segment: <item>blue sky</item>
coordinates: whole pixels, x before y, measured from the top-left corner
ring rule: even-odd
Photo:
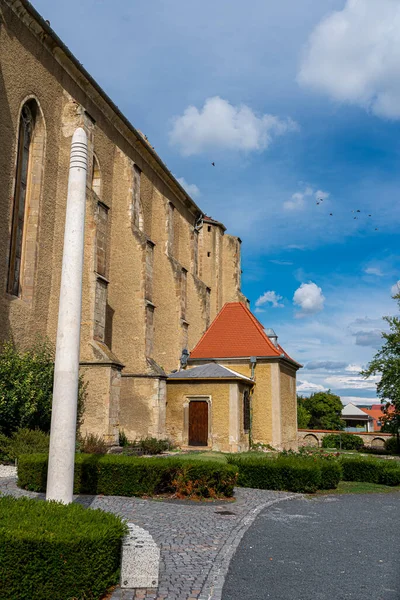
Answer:
[[[361,380],[358,373],[380,346],[381,315],[397,312],[390,293],[399,278],[400,166],[400,6],[397,0],[249,0],[245,5],[237,0],[190,1],[74,0],[62,4],[50,0],[33,0],[37,9],[136,127],[144,133],[173,173],[178,177],[206,213],[219,220],[243,240],[243,290],[261,322],[277,331],[281,343],[305,368],[298,373],[299,389],[305,393],[331,388],[345,401],[370,402],[375,398],[374,382]]]

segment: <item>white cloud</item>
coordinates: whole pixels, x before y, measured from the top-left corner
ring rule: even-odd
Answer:
[[[199,189],[197,185],[187,183],[185,179],[182,177],[178,178],[177,179],[177,180],[181,186],[185,189],[192,198],[196,198],[200,196],[201,194]]]
[[[311,361],[306,364],[304,368],[307,370],[327,370],[325,371],[340,370],[346,368],[347,364],[346,362],[335,361],[331,361],[315,360],[316,361]]]
[[[378,329],[374,329],[372,330],[360,330],[353,333],[353,335],[356,339],[355,343],[359,346],[370,346],[374,348],[380,348],[382,345],[382,331]]]
[[[286,210],[298,210],[304,208],[305,204],[305,199],[308,197],[314,196],[317,202],[326,200],[330,194],[321,190],[314,191],[311,187],[306,187],[304,191],[294,193],[288,201],[285,201],[283,205]],[[288,246],[291,247],[297,247],[295,246]]]
[[[358,364],[349,364],[345,369],[346,372],[359,374],[362,369],[362,366]]]
[[[292,250],[305,250],[307,246],[303,245],[294,244],[290,244],[286,246],[287,249]]]
[[[391,295],[394,296],[400,293],[400,280],[391,287]]]
[[[327,388],[321,385],[306,381],[302,381],[298,380],[297,385],[297,392],[305,392],[309,393],[323,391],[327,390]]]
[[[320,312],[324,307],[325,298],[322,293],[322,289],[313,282],[302,283],[299,288],[294,292],[293,303],[301,308],[296,314],[296,317],[300,318]]]
[[[315,198],[318,200],[325,200],[330,197],[329,196],[330,194],[321,190],[317,190],[315,193]]]
[[[379,267],[368,267],[364,269],[364,273],[365,273],[368,275],[372,275],[376,276],[381,277],[384,275]]]
[[[305,204],[304,199],[307,197],[312,196],[313,192],[312,188],[308,187],[302,192],[297,192],[292,195],[290,200],[286,201],[283,205],[285,209],[290,210],[295,210],[302,209]]]
[[[269,262],[275,264],[283,266],[289,266],[293,265],[293,262],[289,261],[282,260],[276,259],[270,259]]]
[[[290,118],[282,119],[270,114],[257,115],[251,108],[245,105],[234,106],[224,99],[217,96],[207,98],[201,110],[194,106],[190,106],[185,109],[183,115],[174,118],[170,138],[171,144],[179,146],[184,156],[198,154],[211,149],[222,149],[248,151],[261,151],[266,149],[275,137],[298,129],[298,125]]]
[[[329,386],[338,389],[349,389],[376,390],[376,383],[379,382],[380,378],[379,376],[371,376],[368,380],[363,379],[359,376],[333,375],[325,379],[325,383]]]
[[[375,398],[362,397],[356,396],[341,396],[341,401],[344,406],[350,403],[354,404],[355,405],[370,405],[380,403],[379,399]]]
[[[379,116],[396,119],[400,118],[400,3],[396,0],[347,0],[343,9],[329,14],[317,25],[310,37],[298,75],[298,83],[325,94],[335,100],[360,106]]]
[[[284,307],[284,304],[280,302],[283,298],[274,291],[267,291],[257,299],[255,305],[259,310],[262,305],[270,304],[274,308],[278,308]]]

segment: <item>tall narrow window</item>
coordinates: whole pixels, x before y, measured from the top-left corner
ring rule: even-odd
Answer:
[[[207,287],[206,290],[206,307],[205,305],[206,311],[206,330],[209,327],[211,318],[211,289]]]
[[[153,291],[153,274],[154,252],[154,243],[148,240],[146,246],[146,259],[145,270],[146,268],[145,277],[145,294],[146,300],[152,301]]]
[[[174,227],[175,209],[174,205],[170,202],[168,205],[168,250],[169,254],[173,254],[174,250]]]
[[[132,222],[135,227],[141,231],[145,230],[144,229],[144,221],[142,208],[140,196],[141,192],[141,170],[136,166],[138,165],[133,165],[133,190],[131,210],[132,214]]]
[[[101,341],[105,339],[106,318],[107,296],[108,292],[107,267],[108,217],[108,208],[102,202],[98,202],[97,206],[96,233],[96,261],[95,270],[97,275],[96,279],[95,300],[94,329],[94,338]]]
[[[19,126],[18,151],[17,156],[16,174],[13,211],[11,236],[7,290],[10,294],[17,296],[20,294],[21,282],[22,254],[23,250],[25,213],[27,196],[28,179],[30,164],[30,157],[34,124],[34,116],[30,107],[27,102],[22,108]]]
[[[154,306],[149,303],[146,307],[146,330],[145,351],[147,357],[152,357],[153,353],[154,335]]]
[[[198,268],[199,240],[199,236],[198,231],[194,230],[193,233],[193,247],[192,270],[194,275],[197,276],[198,274]]]
[[[101,173],[99,163],[95,155],[93,155],[93,159],[92,182],[92,189],[98,197],[99,198],[101,198],[101,183],[102,185],[101,177]]]
[[[243,398],[243,427],[245,432],[248,432],[250,430],[251,420],[250,397],[250,395],[248,390],[247,389],[244,393]]]
[[[181,292],[180,296],[181,304],[181,317],[184,321],[186,319],[187,303],[187,270],[183,268],[182,267],[181,274]]]

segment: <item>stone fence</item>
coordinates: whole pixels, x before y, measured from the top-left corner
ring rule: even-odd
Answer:
[[[322,440],[325,435],[347,433],[343,431],[321,430],[316,430],[298,429],[298,441],[299,447],[304,446],[309,446],[322,447]],[[392,437],[393,434],[377,432],[362,432],[358,433],[352,433],[352,435],[356,435],[362,439],[365,446],[379,448],[383,448],[386,439]]]

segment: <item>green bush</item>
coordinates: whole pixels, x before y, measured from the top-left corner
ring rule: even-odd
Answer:
[[[0,579],[2,600],[70,600],[97,599],[102,598],[107,589],[118,583],[120,562],[121,542],[127,528],[120,518],[112,514],[96,510],[87,509],[77,504],[63,505],[53,502],[43,502],[25,498],[18,499],[8,496],[0,498]]]
[[[129,441],[124,431],[120,429],[119,434],[119,446],[124,447],[128,446],[129,445]]]
[[[153,437],[147,437],[135,443],[138,448],[146,454],[156,455],[166,451],[170,449],[171,443],[167,440],[158,439]]]
[[[238,486],[260,489],[278,490],[295,492],[312,493],[321,488],[322,484],[322,477],[320,465],[321,461],[311,460],[308,458],[285,456],[272,459],[253,458],[253,457],[246,458],[234,457],[231,454],[230,463],[238,467],[239,472],[238,481]],[[326,485],[328,485],[328,476]]]
[[[343,433],[339,434],[329,434],[323,437],[322,442],[322,448],[335,448],[339,449],[340,447],[345,450],[359,450],[363,448],[364,444],[362,439],[356,435],[349,433]]]
[[[54,347],[47,341],[39,341],[31,348],[24,351],[17,350],[11,342],[6,342],[0,349],[0,432],[9,436],[19,428],[38,429],[48,433],[50,429],[54,370]],[[79,383],[78,408],[78,425],[81,422],[86,394],[86,387],[81,377]]]
[[[39,430],[20,429],[15,432],[10,437],[0,434],[0,461],[7,462],[13,462],[22,454],[44,453],[48,452],[50,436],[49,435]]]
[[[190,461],[177,458],[147,458],[108,454],[103,456],[79,454],[75,457],[74,493],[131,496],[156,495],[167,493],[176,494],[180,497],[231,497],[236,480],[236,468],[222,463],[209,461]],[[18,486],[38,492],[45,492],[47,479],[47,455],[24,455],[18,459]]]
[[[336,489],[342,477],[342,471],[340,463],[336,460],[320,460],[321,478],[321,482],[320,489],[328,490],[329,489]]]
[[[397,439],[396,437],[392,437],[385,440],[385,448],[388,453],[395,455],[395,454],[399,454],[399,450],[398,446]]]
[[[357,458],[346,458],[342,457],[340,461],[342,466],[343,474],[343,480],[348,481],[366,482],[387,485],[400,485],[400,467],[396,462],[369,458],[365,459]]]
[[[93,434],[87,434],[86,436],[78,438],[78,444],[77,444],[79,451],[84,453],[91,454],[106,454],[108,447],[103,437],[99,435]]]

